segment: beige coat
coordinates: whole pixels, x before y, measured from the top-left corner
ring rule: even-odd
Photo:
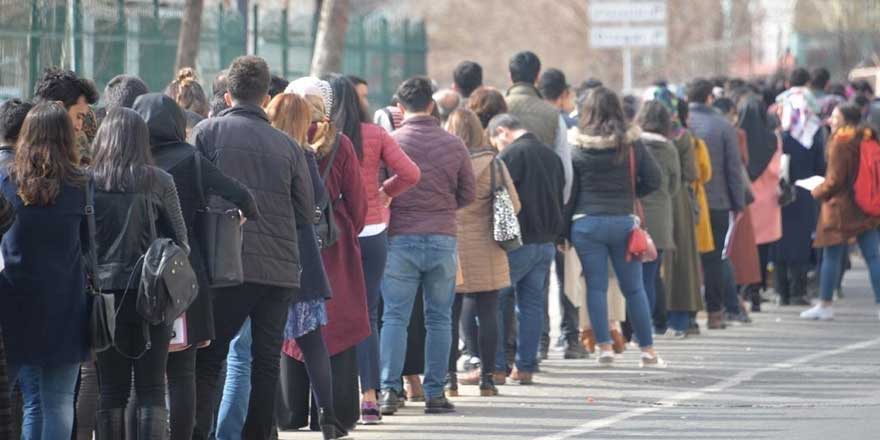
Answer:
[[[490,165],[495,157],[495,152],[487,151],[472,153],[471,158],[475,176],[476,198],[474,202],[457,212],[458,259],[461,267],[463,282],[455,288],[457,293],[469,293],[493,291],[510,286],[509,266],[506,252],[494,241],[491,227],[493,215]],[[520,211],[520,203],[515,187],[504,163],[499,160],[496,162],[496,185],[501,185],[501,176],[498,171],[502,171],[516,212]]]

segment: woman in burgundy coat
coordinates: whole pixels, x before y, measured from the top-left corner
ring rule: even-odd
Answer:
[[[342,425],[348,428],[354,427],[360,415],[356,352],[356,346],[370,334],[364,279],[358,235],[363,228],[367,213],[367,200],[360,174],[360,165],[351,140],[341,131],[336,142],[337,127],[332,124],[313,124],[309,134],[309,142],[317,145],[318,162],[328,196],[333,204],[333,216],[338,233],[338,240],[332,245],[321,250],[321,255],[331,286],[332,298],[326,302],[328,324],[321,329],[331,358],[335,414]],[[309,392],[307,374],[299,374],[301,389],[296,394],[300,396],[299,402],[304,404],[290,408],[296,414],[304,415],[308,408]],[[329,89],[321,88],[323,103],[332,102],[334,113],[349,100],[344,96],[328,99]],[[283,349],[288,356],[301,360],[301,351],[294,340],[286,340]],[[311,96],[305,96],[312,105],[320,105],[320,101]],[[352,97],[356,106],[358,98]],[[333,148],[338,149],[333,156]]]

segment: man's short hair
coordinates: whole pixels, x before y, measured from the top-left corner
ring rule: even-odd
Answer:
[[[810,73],[804,68],[795,68],[791,73],[789,77],[789,83],[791,87],[797,87],[806,86],[810,81]]]
[[[545,99],[552,100],[559,99],[570,87],[563,72],[558,69],[552,68],[543,72],[539,78],[537,87]]]
[[[432,94],[432,84],[429,78],[422,76],[417,76],[405,80],[398,88],[395,94],[398,99],[400,104],[409,112],[425,112],[433,101]]]
[[[107,109],[118,107],[131,108],[138,97],[145,94],[149,93],[148,85],[143,80],[138,77],[133,75],[122,74],[114,77],[107,84],[104,91],[104,104]]]
[[[268,93],[271,77],[268,66],[265,60],[259,57],[251,55],[246,55],[234,59],[228,70],[227,77],[228,91],[234,100],[245,103],[252,104],[260,104],[260,102]]]
[[[827,68],[822,67],[818,67],[812,71],[811,87],[818,90],[824,90],[828,84],[830,80],[830,73]]]
[[[443,89],[435,93],[434,93],[432,97],[440,114],[442,121],[446,121],[453,111],[460,107],[461,103],[461,95],[455,91],[450,89]]]
[[[89,80],[78,77],[73,71],[53,67],[45,69],[42,75],[35,86],[34,95],[37,100],[44,101],[59,101],[63,103],[65,108],[69,108],[77,104],[78,100],[82,96],[88,104],[94,104],[99,100],[99,95],[94,84]]]
[[[453,82],[464,98],[469,98],[472,93],[477,89],[482,86],[483,80],[483,70],[480,64],[472,61],[462,61],[455,69],[453,73]]]
[[[368,86],[368,82],[363,78],[359,76],[353,75],[346,75],[346,77],[355,87],[361,85]]]
[[[272,75],[270,80],[270,84],[268,94],[270,97],[274,97],[279,94],[283,93],[289,83],[287,80],[277,75]]]
[[[523,51],[514,55],[510,60],[509,65],[509,69],[511,80],[515,83],[523,82],[525,83],[534,84],[536,81],[541,68],[541,63],[537,55],[530,51]]]
[[[516,130],[523,129],[524,126],[520,119],[509,113],[505,113],[494,116],[490,121],[486,129],[490,137],[496,137],[498,128],[505,128],[509,130]]]
[[[11,99],[0,105],[0,141],[8,141],[13,142],[17,140],[19,134],[25,118],[30,110],[34,106],[30,103],[16,99]]]
[[[696,103],[705,104],[712,92],[714,87],[713,83],[703,78],[697,78],[687,85],[687,98],[690,103]]]
[[[217,73],[213,81],[212,86],[212,92],[213,96],[218,96],[223,97],[228,90],[228,83],[227,79],[228,73],[228,69],[223,69]]]

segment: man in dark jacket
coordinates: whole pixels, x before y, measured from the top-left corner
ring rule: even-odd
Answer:
[[[709,315],[708,328],[713,329],[723,328],[722,309],[724,290],[722,256],[725,240],[730,224],[730,212],[740,213],[745,207],[746,182],[743,182],[742,162],[738,145],[738,137],[735,129],[725,117],[711,107],[714,100],[712,83],[703,79],[697,79],[688,86],[689,115],[688,126],[695,135],[706,143],[711,161],[712,169],[712,177],[705,187],[709,207],[710,221],[716,250],[702,255],[705,286],[706,309]]]
[[[404,115],[403,125],[392,134],[403,150],[423,170],[418,185],[392,200],[387,263],[382,288],[384,307],[380,351],[382,397],[380,403],[382,414],[393,415],[400,406],[399,397],[403,389],[401,379],[406,350],[407,330],[417,292],[420,286],[424,293],[426,333],[425,350],[426,362],[424,386],[427,413],[446,413],[454,411],[454,406],[444,397],[444,386],[451,343],[451,318],[457,269],[456,256],[456,211],[475,200],[475,179],[468,150],[460,139],[441,128],[438,120],[431,115],[434,106],[429,79],[417,76],[406,81],[397,89],[398,105]]]
[[[25,118],[30,110],[34,106],[30,103],[15,99],[11,99],[0,105],[0,173],[7,173],[6,167],[14,160],[14,152],[17,139]]]
[[[510,114],[501,114],[492,119],[487,128],[492,143],[501,151],[499,157],[506,165],[517,190],[522,207],[518,217],[522,233],[523,247],[508,253],[512,287],[501,290],[500,301],[515,295],[517,303],[517,318],[519,325],[517,345],[516,368],[510,378],[523,384],[530,384],[538,365],[537,354],[539,342],[542,332],[546,299],[544,288],[555,253],[555,242],[562,232],[564,223],[563,212],[563,190],[565,183],[562,163],[556,154],[525,128],[518,118]],[[503,383],[507,367],[503,351],[503,343],[499,343],[496,364],[496,383]]]
[[[263,217],[260,221],[246,223],[243,232],[243,248],[244,284],[236,287],[215,289],[214,307],[216,340],[207,348],[199,351],[197,361],[198,393],[197,425],[193,438],[206,439],[211,430],[218,377],[231,340],[247,318],[252,319],[253,351],[252,387],[248,413],[242,436],[249,439],[266,439],[270,436],[274,406],[274,395],[278,377],[280,353],[289,300],[300,285],[301,266],[299,260],[296,224],[315,220],[314,194],[305,158],[299,146],[286,135],[271,126],[262,107],[267,102],[270,77],[268,67],[263,59],[252,56],[243,56],[234,60],[227,74],[228,89],[225,98],[230,107],[214,118],[205,120],[194,128],[193,135],[196,147],[224,173],[252,189]]]

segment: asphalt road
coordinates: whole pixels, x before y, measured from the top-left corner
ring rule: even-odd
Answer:
[[[765,312],[753,315],[754,323],[711,332],[686,340],[657,339],[656,347],[670,364],[668,370],[639,370],[637,352],[627,351],[613,369],[599,369],[593,360],[562,360],[560,352],[552,352],[532,386],[507,385],[500,387],[501,397],[479,398],[477,387],[462,387],[463,397],[456,398],[457,414],[425,416],[421,404],[410,404],[395,416],[385,418],[384,425],[358,428],[350,437],[361,440],[524,439],[556,440],[567,439],[790,439],[843,440],[880,439],[880,321],[864,268],[859,268],[847,274],[844,299],[837,304],[834,322],[806,322],[797,318],[803,307],[765,306]],[[282,433],[281,439],[320,439],[319,434],[301,431]]]

